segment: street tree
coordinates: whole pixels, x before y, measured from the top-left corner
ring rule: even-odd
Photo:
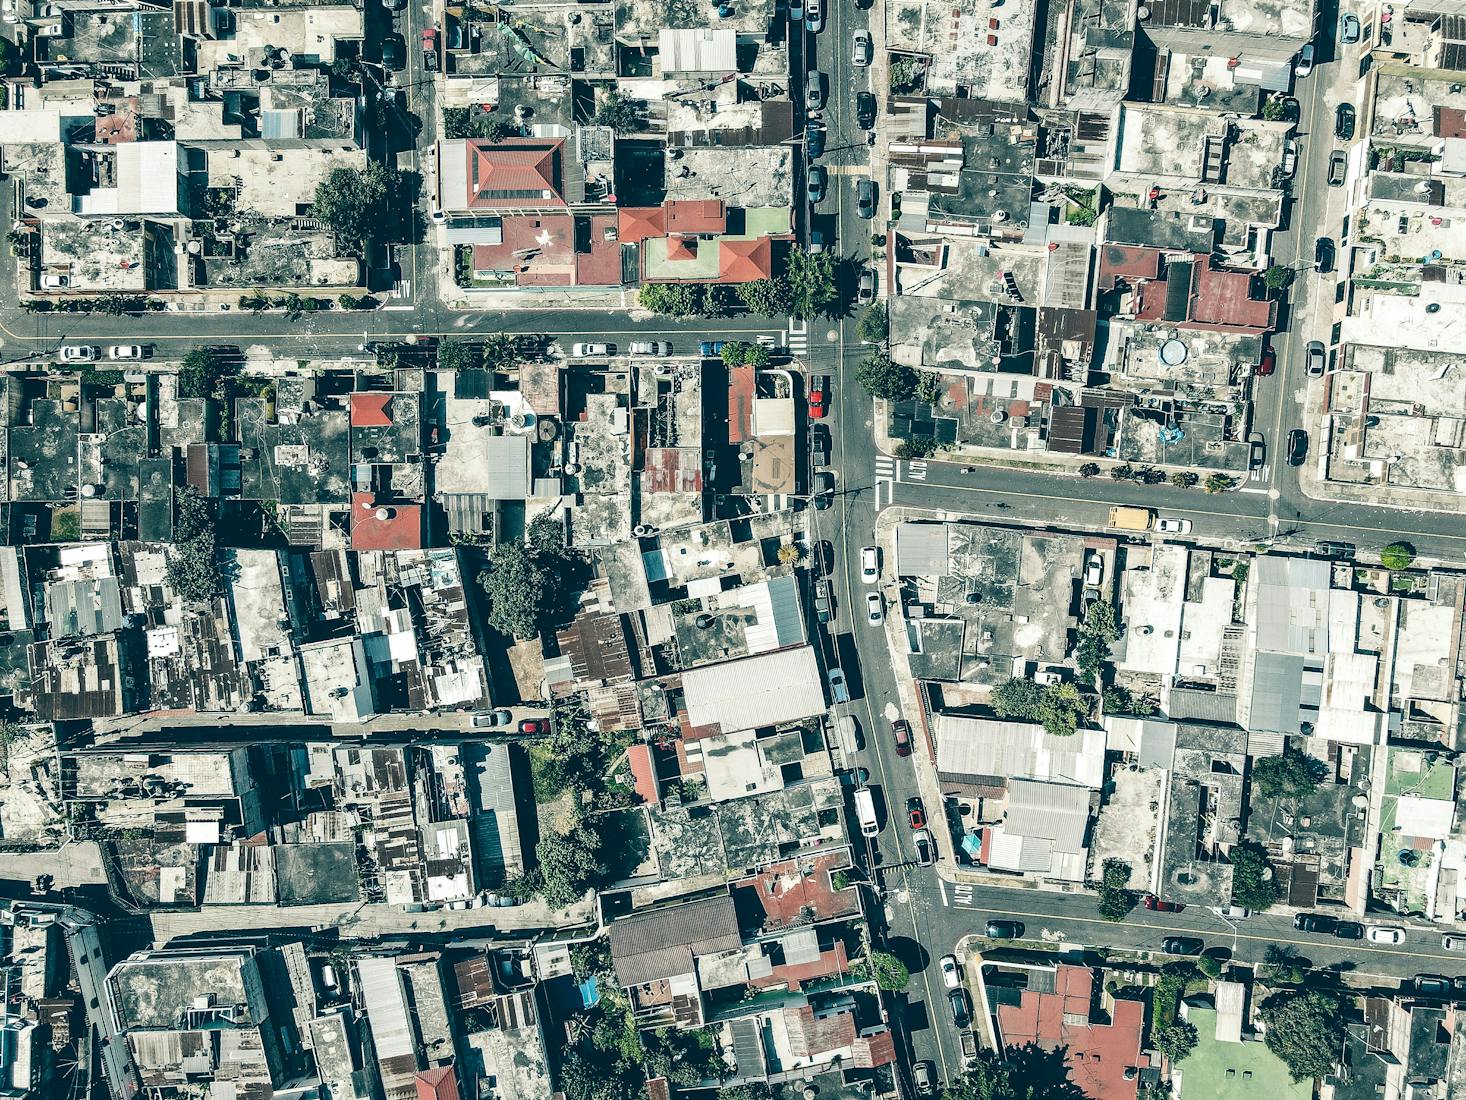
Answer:
[[[1317,989],[1304,991],[1289,991],[1277,993],[1261,1005],[1260,1015],[1266,1026],[1265,1041],[1268,1048],[1286,1064],[1293,1079],[1299,1081],[1326,1077],[1333,1072],[1345,1039],[1346,1027],[1343,1006],[1336,995]]]
[[[1223,473],[1212,473],[1205,482],[1205,491],[1213,494],[1227,491],[1236,486],[1236,479]]]
[[[856,377],[861,386],[873,397],[893,401],[909,400],[915,396],[919,379],[916,370],[894,362],[884,354],[877,352],[868,356],[857,366]]]
[[[1406,542],[1394,542],[1385,547],[1381,552],[1381,565],[1388,570],[1395,571],[1407,569],[1413,563],[1415,556],[1414,546]]]
[[[700,285],[679,283],[650,283],[642,285],[638,293],[638,303],[643,308],[659,314],[676,317],[689,317],[698,315],[702,308],[702,293]]]
[[[1176,473],[1171,476],[1171,483],[1178,488],[1191,488],[1197,485],[1199,481],[1199,475],[1192,471],[1182,471]]]
[[[888,317],[886,307],[883,303],[877,302],[868,306],[861,314],[857,323],[857,334],[862,342],[870,344],[884,344],[888,331]]]
[[[451,337],[445,337],[437,344],[436,355],[438,367],[445,370],[456,371],[471,369],[478,365],[477,348]]]
[[[368,243],[381,237],[384,226],[390,223],[389,215],[398,180],[398,173],[373,160],[365,170],[336,166],[317,186],[312,207],[312,215],[337,237],[339,242],[356,250],[364,250]]]
[[[504,372],[513,368],[518,360],[517,346],[514,338],[504,333],[496,333],[486,336],[480,350],[480,358],[483,366],[487,369],[498,372]]]
[[[889,992],[898,992],[905,989],[910,980],[910,975],[907,967],[896,955],[872,949],[867,959],[859,964],[862,975],[874,981],[879,989]]]
[[[791,292],[791,312],[794,317],[807,320],[827,313],[837,301],[838,293],[834,256],[831,252],[810,253],[796,249],[788,254],[786,276]]]
[[[752,314],[767,317],[787,316],[792,306],[792,299],[788,282],[782,277],[772,277],[738,284],[736,288],[737,295],[745,310]]]
[[[1293,272],[1288,266],[1274,264],[1268,267],[1264,272],[1263,281],[1266,288],[1270,291],[1276,292],[1285,289],[1292,280]]]
[[[1128,888],[1131,871],[1130,865],[1119,859],[1106,859],[1103,865],[1098,911],[1103,919],[1117,922],[1122,920],[1135,906],[1134,893]]]
[[[1101,469],[1098,464],[1091,462],[1087,462],[1079,466],[1077,473],[1083,478],[1092,478],[1098,475]]]

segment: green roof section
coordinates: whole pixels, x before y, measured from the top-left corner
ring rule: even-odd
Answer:
[[[1172,1068],[1180,1073],[1180,1083],[1175,1091],[1179,1100],[1309,1100],[1313,1093],[1313,1081],[1293,1082],[1285,1064],[1260,1041],[1227,1042],[1216,1040],[1217,1010],[1187,1005],[1186,1017],[1196,1028],[1199,1036],[1197,1046],[1191,1054]]]

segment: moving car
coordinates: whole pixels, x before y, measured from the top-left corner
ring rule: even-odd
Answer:
[[[871,179],[863,178],[857,182],[857,212],[860,217],[866,219],[873,218],[876,212],[877,198],[876,184]]]
[[[909,723],[904,719],[897,719],[892,721],[892,730],[895,746],[895,750],[898,757],[906,757],[911,754],[912,748],[911,733]]]
[[[129,345],[113,345],[108,348],[108,358],[115,361],[136,360],[146,359],[149,350],[149,346],[134,344]]]
[[[853,33],[852,40],[852,64],[861,67],[870,65],[873,52],[872,41],[870,33],[864,30],[858,30]]]
[[[825,129],[816,122],[810,122],[806,125],[805,134],[806,153],[810,159],[815,159],[822,155],[825,150],[826,134]]]
[[[1186,936],[1169,936],[1163,940],[1162,949],[1165,953],[1183,956],[1199,956],[1204,948],[1204,941],[1199,938]]]
[[[825,106],[825,76],[820,70],[812,69],[807,73],[805,95],[807,112],[820,111]]]
[[[1335,262],[1335,245],[1331,238],[1325,237],[1318,237],[1315,242],[1315,270],[1319,273],[1329,273],[1333,271]]]
[[[550,730],[550,723],[548,719],[523,719],[518,724],[518,732],[522,734],[548,734]]]
[[[663,356],[672,354],[672,344],[664,341],[633,341],[628,346],[628,352],[632,355],[659,355]]]
[[[1296,77],[1301,78],[1308,76],[1314,67],[1314,59],[1315,53],[1313,45],[1310,41],[1304,44],[1296,58],[1294,65],[1294,73]]]
[[[96,346],[84,345],[63,345],[59,350],[59,358],[64,362],[95,362],[99,357],[99,350]]]
[[[1191,520],[1171,517],[1162,517],[1157,520],[1155,529],[1159,532],[1173,534],[1187,534],[1191,532],[1193,524]]]
[[[41,289],[46,290],[65,289],[70,286],[70,274],[46,274],[41,276],[40,285]]]
[[[955,956],[948,953],[939,959],[939,968],[944,985],[948,988],[960,988],[962,984],[962,976],[960,966]]]
[[[1335,116],[1335,137],[1341,141],[1349,141],[1354,137],[1357,115],[1354,106],[1347,102],[1342,102],[1336,107]]]
[[[883,598],[877,593],[872,592],[867,594],[866,598],[868,625],[880,625],[884,619],[884,605]]]
[[[1365,936],[1365,926],[1361,923],[1350,921],[1339,921],[1333,931],[1333,935],[1337,938],[1345,940],[1362,940]]]
[[[877,276],[875,271],[869,267],[862,271],[858,281],[857,292],[857,301],[861,304],[867,304],[874,300],[877,287]]]
[[[926,827],[926,820],[922,800],[918,795],[907,798],[906,807],[909,822],[913,830],[921,829]]]
[[[1004,919],[990,919],[985,923],[984,933],[986,937],[993,939],[1017,939],[1022,936],[1024,929],[1023,923],[1016,921]]]
[[[860,566],[862,583],[873,584],[879,580],[879,552],[875,546],[867,546],[860,549]]]
[[[916,854],[916,861],[919,866],[930,866],[934,863],[935,851],[934,839],[928,829],[921,829],[913,834],[913,843]]]
[[[819,471],[813,477],[813,502],[816,510],[827,510],[833,502],[835,483],[834,475],[828,471]]]
[[[1345,12],[1340,15],[1339,36],[1340,43],[1346,45],[1358,43],[1361,37],[1361,25],[1358,17],[1351,13]]]
[[[1343,151],[1337,149],[1331,153],[1328,164],[1328,172],[1327,181],[1330,186],[1342,186],[1345,182],[1347,170],[1347,158]]]
[[[1266,459],[1266,446],[1264,438],[1260,432],[1252,432],[1248,439],[1249,452],[1248,463],[1248,469],[1254,471],[1263,467]]]
[[[825,169],[818,165],[813,165],[808,169],[807,182],[807,197],[810,204],[816,205],[822,201],[825,196],[827,184],[827,174]]]
[[[1314,340],[1307,343],[1305,350],[1306,373],[1310,377],[1321,377],[1326,371],[1326,359],[1324,346],[1321,341]]]
[[[1289,432],[1287,444],[1288,462],[1293,466],[1301,466],[1306,459],[1308,448],[1308,436],[1306,430],[1294,428]]]
[[[699,345],[699,355],[703,357],[714,357],[720,355],[727,342],[723,340],[715,340],[713,341],[702,341]]]
[[[1324,914],[1308,913],[1298,913],[1293,920],[1293,927],[1298,931],[1332,933],[1338,924],[1338,919]]]
[[[1272,375],[1276,368],[1276,353],[1273,347],[1269,344],[1264,350],[1254,372],[1257,377],[1267,377]]]
[[[1170,902],[1159,898],[1155,895],[1148,893],[1143,898],[1143,907],[1151,911],[1174,913],[1182,911],[1185,907],[1183,903]]]
[[[816,419],[821,419],[825,417],[828,410],[829,388],[830,380],[828,375],[816,374],[809,377],[807,402],[809,417]]]
[[[493,728],[507,726],[512,723],[512,714],[508,709],[500,708],[489,712],[472,715],[471,726],[475,728]]]
[[[948,991],[948,1002],[955,1025],[959,1028],[966,1028],[971,1022],[971,1014],[968,1000],[965,990],[959,988]]]
[[[580,358],[609,356],[612,352],[611,344],[603,343],[584,343],[578,342],[572,345],[571,353],[573,357]]]
[[[1404,928],[1396,926],[1372,926],[1367,929],[1366,937],[1367,941],[1374,944],[1397,945],[1404,942],[1406,934]]]
[[[873,93],[863,91],[856,94],[855,103],[855,112],[857,124],[861,129],[868,130],[873,129],[875,124],[877,111],[877,100]]]

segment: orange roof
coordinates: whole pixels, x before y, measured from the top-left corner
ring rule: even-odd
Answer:
[[[649,238],[665,236],[664,219],[664,211],[662,207],[625,207],[618,210],[618,236],[621,243],[638,243]]]
[[[360,492],[352,495],[351,548],[355,550],[389,550],[418,549],[422,547],[422,506],[417,504],[398,504],[378,505],[372,493]]]
[[[420,1071],[416,1074],[415,1082],[418,1100],[461,1100],[454,1071],[451,1065]]]
[[[772,243],[769,237],[760,237],[753,240],[721,241],[720,266],[717,283],[742,283],[770,277],[772,273]]]
[[[350,399],[350,422],[353,427],[390,427],[393,423],[390,411],[392,393],[353,393]]]
[[[706,200],[675,200],[664,204],[666,233],[715,234],[724,232],[726,227],[726,210],[722,200],[710,199]]]
[[[691,260],[696,258],[698,242],[696,238],[686,238],[678,237],[669,239],[667,250],[667,260]]]
[[[631,745],[627,751],[628,762],[632,772],[636,792],[645,802],[652,803],[659,802],[659,788],[652,748],[646,742],[638,742]]]
[[[472,208],[563,206],[565,202],[558,189],[559,160],[564,140],[545,141],[537,139],[509,139],[498,144],[470,141],[466,143],[468,192],[467,203]]]

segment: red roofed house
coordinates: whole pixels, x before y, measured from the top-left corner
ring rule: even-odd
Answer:
[[[352,494],[351,548],[355,550],[391,550],[420,549],[423,544],[423,510],[420,504],[378,504],[371,492],[358,492]]]
[[[352,394],[350,398],[350,420],[352,427],[391,427],[393,423],[391,411],[392,394],[379,392],[361,392]]]
[[[417,1072],[415,1080],[418,1100],[460,1100],[460,1094],[454,1070],[451,1066],[443,1066]]]
[[[721,283],[742,283],[772,277],[772,240],[766,236],[751,240],[723,240],[721,246],[718,278],[714,281]]]
[[[1030,973],[1030,987],[1024,991],[1019,1004],[999,1004],[996,1014],[1000,1042],[1006,1047],[1020,1047],[1033,1043],[1047,1050],[1063,1049],[1073,1082],[1094,1100],[1136,1100],[1139,1076],[1126,1070],[1147,1068],[1150,1058],[1140,1052],[1146,1009],[1141,1000],[1115,999],[1109,1024],[1094,1020],[1095,974],[1087,967],[1059,965],[1053,973],[1053,992],[1035,990],[1040,978],[1045,985],[1051,972],[1039,969]]]
[[[438,144],[438,200],[445,213],[472,213],[505,210],[522,211],[565,207],[563,164],[565,145],[564,139],[530,138],[509,138],[496,143],[480,140],[444,140]]]
[[[1130,297],[1122,312],[1143,321],[1167,323],[1182,329],[1201,329],[1242,334],[1268,332],[1275,326],[1276,302],[1251,297],[1252,274],[1216,268],[1207,254],[1177,253],[1156,248],[1107,244],[1101,250],[1098,286],[1101,291],[1123,291]]]

